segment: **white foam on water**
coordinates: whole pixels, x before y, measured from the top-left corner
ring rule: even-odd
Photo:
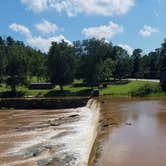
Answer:
[[[45,145],[50,146],[55,148],[58,147],[58,150],[52,154],[42,153],[40,154],[36,157],[31,157],[24,160],[18,161],[9,162],[8,165],[12,166],[12,165],[18,164],[31,161],[36,161],[43,160],[51,158],[58,157],[62,158],[66,156],[71,156],[75,159],[74,164],[69,162],[68,161],[67,166],[86,166],[88,163],[89,158],[91,151],[92,148],[96,138],[99,118],[99,115],[100,107],[98,102],[94,100],[89,100],[86,107],[79,108],[75,109],[68,109],[69,112],[70,110],[70,114],[63,114],[63,116],[67,117],[71,115],[79,115],[79,118],[71,122],[67,122],[62,124],[59,126],[51,126],[44,128],[40,130],[30,131],[25,132],[24,134],[29,132],[29,134],[33,134],[31,138],[22,143],[18,142],[17,147],[12,148],[8,150],[7,155],[12,156],[24,154],[24,152],[28,151],[29,148],[33,148],[35,146],[41,145],[41,146]],[[62,134],[61,137],[57,135]]]
[[[98,125],[99,117],[99,112],[100,108],[99,103],[93,100],[90,100],[87,105],[87,106],[82,108],[78,108],[80,114],[81,120],[70,125],[74,128],[74,130],[77,132],[73,135],[68,135],[64,137],[60,140],[60,143],[65,143],[66,145],[66,149],[63,151],[66,153],[75,153],[79,156],[77,159],[77,165],[83,166],[88,164],[88,162],[91,151],[92,148],[96,138]]]

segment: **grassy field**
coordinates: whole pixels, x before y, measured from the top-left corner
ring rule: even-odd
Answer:
[[[166,93],[161,93],[159,87],[158,83],[153,82],[139,81],[132,81],[126,84],[120,85],[110,85],[106,88],[101,90],[101,94],[104,95],[110,95],[119,96],[117,95],[124,96],[129,95],[133,92],[138,90],[140,88],[144,87],[146,85],[150,86],[155,89],[157,89],[158,93],[157,91],[158,95],[166,95]],[[155,94],[156,93],[152,94],[155,95]]]
[[[130,82],[125,84],[115,85],[108,85],[107,88],[100,89],[100,94],[103,95],[122,96],[137,96],[141,97],[144,96],[148,96],[157,97],[166,96],[166,92],[162,92],[161,88],[160,88],[158,83],[142,81],[132,81]],[[85,96],[90,94],[92,88],[82,85],[82,82],[77,80],[77,81],[74,82],[74,85],[70,85],[64,86],[64,91],[63,93],[61,92],[59,87],[57,85],[54,89],[50,90],[30,90],[26,87],[17,87],[17,91],[21,92],[21,95],[24,96],[32,96],[36,97],[41,96],[49,97],[56,96]],[[9,91],[9,90],[5,85],[1,85],[0,88],[0,97]],[[73,86],[76,84],[77,84],[77,86]]]
[[[82,86],[75,87],[72,85],[67,85],[63,87],[65,88],[64,89],[63,94],[60,90],[59,86],[57,86],[53,89],[49,90],[31,90],[24,86],[21,86],[17,87],[18,95],[21,96],[32,96],[36,97],[43,96],[49,97],[56,96],[83,96],[90,93],[91,89],[90,87]],[[10,90],[10,89],[3,84],[1,84],[0,89],[0,97],[7,96]]]

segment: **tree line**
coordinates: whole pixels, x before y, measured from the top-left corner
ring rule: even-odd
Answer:
[[[27,85],[31,82],[33,77],[37,78],[39,82],[44,80],[49,81],[55,84],[60,86],[62,91],[64,85],[72,83],[74,79],[83,79],[86,84],[90,86],[99,86],[101,83],[106,82],[113,80],[128,78],[137,78],[158,79],[160,76],[160,72],[162,68],[166,67],[166,39],[161,45],[161,47],[147,54],[143,54],[143,51],[140,49],[135,49],[132,55],[129,55],[127,51],[119,46],[114,46],[111,42],[107,42],[103,39],[99,40],[94,38],[81,41],[77,41],[73,42],[73,45],[70,45],[64,41],[59,43],[53,42],[47,54],[40,51],[34,49],[29,46],[26,46],[23,42],[14,40],[11,36],[4,38],[0,37],[0,82],[5,84],[10,87],[12,92],[15,93],[17,85]]]

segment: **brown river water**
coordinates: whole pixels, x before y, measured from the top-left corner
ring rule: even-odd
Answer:
[[[101,133],[100,138],[99,148],[100,154],[96,163],[97,166],[166,166],[166,100],[126,99],[115,99],[103,98],[102,111],[104,119],[105,134]]]
[[[53,110],[0,110],[0,166],[64,166],[87,166],[91,150],[97,134],[97,127],[99,116],[99,110],[98,103],[92,100],[87,103],[87,106],[80,108],[75,109]]]
[[[46,166],[86,166],[87,164],[94,140],[96,136],[97,124],[99,116],[99,110],[95,110],[99,107],[95,104],[89,103],[91,106],[75,109],[53,110],[0,110],[0,166]],[[95,159],[95,163],[90,165],[101,166],[166,166],[166,100],[141,99],[117,98],[104,97],[100,99],[101,101],[101,115],[99,132],[96,143],[95,151],[96,155],[92,155]]]

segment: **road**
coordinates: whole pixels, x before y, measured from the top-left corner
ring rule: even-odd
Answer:
[[[131,79],[127,79],[131,81],[136,81],[137,80],[138,81],[142,81],[155,82],[159,83],[160,81],[161,80],[153,79],[135,79],[129,78]]]

